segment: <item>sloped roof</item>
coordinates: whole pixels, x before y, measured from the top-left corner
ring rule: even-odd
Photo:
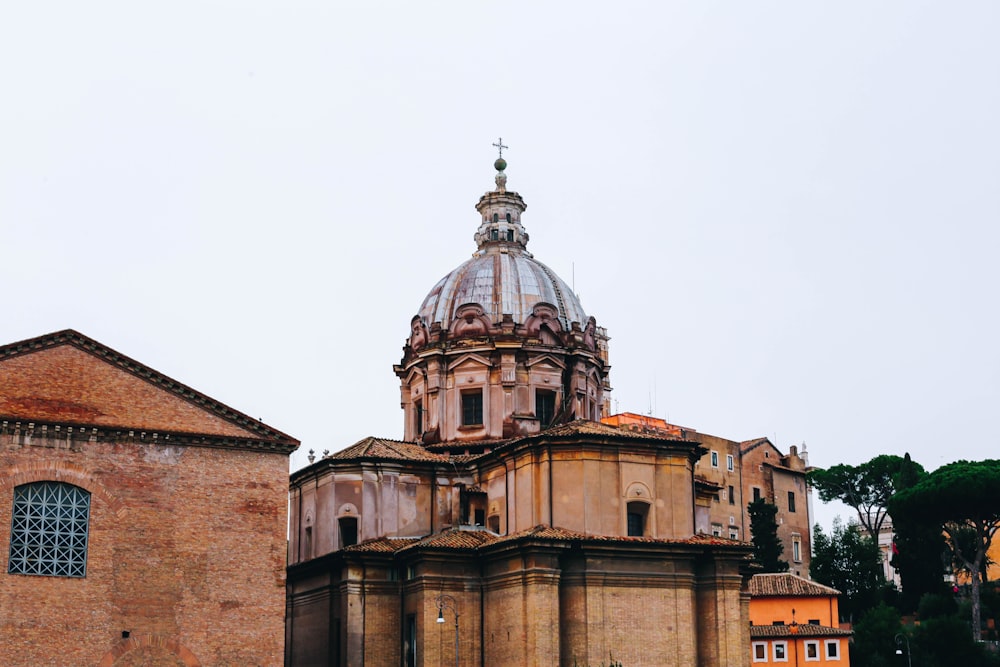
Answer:
[[[353,545],[344,548],[344,551],[359,553],[393,553],[418,541],[420,538],[393,538],[381,537]]]
[[[400,461],[418,461],[445,462],[449,461],[448,455],[430,452],[420,444],[369,436],[338,452],[328,455],[323,458],[338,460],[373,459]]]
[[[749,590],[752,597],[799,597],[840,595],[839,591],[835,589],[789,573],[764,573],[754,575],[750,580]]]
[[[679,438],[650,432],[635,431],[588,420],[579,419],[563,424],[557,425],[543,431],[536,436],[526,436],[531,437],[545,436],[554,437],[563,437],[583,435],[641,440],[674,442],[683,440]],[[698,444],[691,441],[684,441],[693,444]]]
[[[715,546],[747,548],[747,543],[712,536],[698,535],[682,539],[664,539],[660,538],[589,535],[551,526],[540,525],[505,535],[499,535],[486,530],[474,530],[455,528],[420,538],[378,538],[347,547],[343,550],[354,553],[392,553],[412,548],[427,548],[457,550],[475,550],[485,546],[507,543],[531,538],[560,542],[580,542],[594,544],[639,544],[662,545]]]
[[[766,436],[752,439],[739,442],[740,451],[743,453],[747,452],[759,446],[767,444],[775,447]]]
[[[751,625],[750,630],[751,639],[801,637],[833,637],[837,636],[848,637],[852,635],[852,631],[835,627],[812,624],[799,624],[795,625]]]
[[[92,428],[102,431],[126,430],[168,434],[172,443],[274,450],[289,453],[299,446],[297,440],[217,401],[73,330],[66,330],[0,347],[0,423],[48,424]]]

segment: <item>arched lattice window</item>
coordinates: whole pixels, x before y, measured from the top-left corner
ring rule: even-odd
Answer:
[[[65,483],[45,481],[18,486],[14,491],[9,566],[8,573],[19,574],[76,577],[85,577],[86,571],[88,532],[91,494],[84,489]]]

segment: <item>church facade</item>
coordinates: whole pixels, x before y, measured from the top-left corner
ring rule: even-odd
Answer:
[[[283,661],[288,458],[299,442],[75,331],[64,331],[0,347],[0,608],[0,665],[34,667],[76,665],[123,667],[143,665],[196,666],[274,666]]]
[[[698,499],[719,497],[719,484],[705,485],[696,469],[712,450],[687,433],[646,431],[604,424],[610,391],[607,334],[560,278],[527,251],[523,198],[506,188],[505,160],[496,160],[496,188],[478,200],[477,253],[433,286],[410,324],[402,359],[393,369],[399,379],[404,420],[403,441],[371,437],[291,474],[290,529],[286,630],[286,665],[423,666],[444,664],[594,666],[613,659],[632,666],[746,665],[749,658],[749,547],[744,536],[702,530]]]

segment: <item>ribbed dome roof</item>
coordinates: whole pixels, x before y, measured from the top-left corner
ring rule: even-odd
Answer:
[[[500,323],[504,314],[511,315],[515,324],[524,324],[538,303],[548,303],[558,311],[558,318],[564,330],[568,331],[572,322],[586,323],[588,318],[575,294],[551,269],[535,259],[526,249],[528,236],[521,222],[521,215],[526,209],[526,205],[518,193],[506,189],[506,161],[499,159],[494,166],[498,171],[495,190],[485,193],[475,207],[483,218],[475,235],[478,249],[473,257],[442,278],[432,289],[421,305],[419,315],[427,327],[438,321],[448,330],[459,306],[472,303],[479,304],[494,325]]]
[[[419,315],[428,326],[435,322],[441,322],[443,328],[449,328],[457,307],[469,303],[479,303],[494,323],[500,322],[504,314],[511,314],[515,323],[523,324],[536,304],[545,302],[557,307],[560,323],[568,331],[572,322],[587,323],[587,316],[575,294],[551,269],[527,254],[509,247],[505,253],[498,248],[490,248],[461,265],[442,278],[432,289],[421,305]]]

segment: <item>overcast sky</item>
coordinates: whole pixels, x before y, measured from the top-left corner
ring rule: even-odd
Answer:
[[[479,195],[493,188],[494,141],[503,136],[509,188],[524,196],[531,252],[575,287],[587,312],[610,331],[614,411],[650,413],[696,430],[739,440],[767,435],[781,450],[805,442],[812,465],[857,464],[881,453],[910,454],[925,466],[1000,456],[996,422],[1000,399],[1000,268],[1000,3],[994,2],[396,2],[200,2],[7,2],[0,14],[0,344],[72,328],[303,441],[291,467],[303,466],[308,449],[338,451],[367,435],[402,437],[398,381],[392,372],[419,304],[437,280],[473,253]],[[817,507],[816,519],[828,526],[834,509]]]

